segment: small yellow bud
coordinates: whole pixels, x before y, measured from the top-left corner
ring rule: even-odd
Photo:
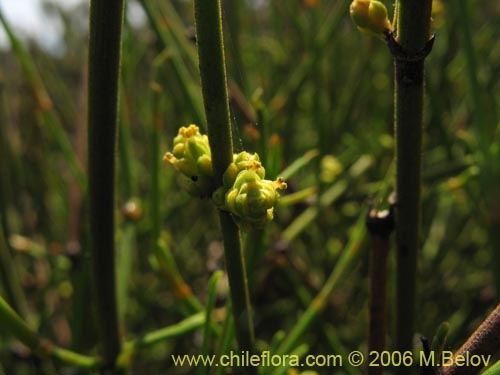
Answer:
[[[205,155],[200,156],[197,161],[197,165],[198,169],[202,175],[213,176],[213,170],[211,158],[210,156],[205,154]]]
[[[389,20],[387,9],[384,4],[376,0],[354,0],[350,6],[350,14],[353,21],[359,29],[364,32],[377,35],[382,35],[384,31],[391,30],[391,25]]]
[[[275,181],[266,180],[261,178],[257,170],[251,168],[240,171],[236,179],[232,188],[226,193],[225,198],[224,207],[231,212],[240,224],[245,228],[251,227],[260,228],[273,218],[274,207],[278,201],[279,195],[277,189],[281,190],[286,189],[286,184],[281,178]]]
[[[172,152],[167,152],[164,157],[164,161],[173,165],[180,172],[187,177],[186,182],[186,189],[190,194],[201,197],[206,197],[210,195],[214,189],[213,172],[209,142],[207,136],[200,133],[199,128],[195,125],[190,125],[187,127],[180,127],[178,134],[174,139]]]
[[[265,170],[260,161],[258,154],[252,154],[244,151],[233,155],[233,161],[226,170],[223,176],[223,183],[226,188],[230,188],[234,184],[237,177],[240,172],[244,170],[251,170],[255,171],[260,178],[265,178]]]
[[[231,163],[226,170],[223,175],[223,183],[224,187],[228,189],[228,188],[232,187],[233,184],[236,179],[237,176],[240,171],[235,163]]]

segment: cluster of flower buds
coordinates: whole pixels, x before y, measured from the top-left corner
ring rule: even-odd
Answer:
[[[224,173],[223,178],[224,199],[222,204],[220,195],[215,197],[214,200],[219,207],[232,213],[235,218],[243,228],[261,228],[269,221],[273,219],[273,211],[279,197],[277,190],[284,190],[288,187],[281,177],[274,181],[265,179],[265,170],[260,161],[258,154],[252,154],[244,151],[234,155],[233,161]]]
[[[164,157],[165,161],[175,166],[177,170],[187,177],[187,191],[192,195],[204,198],[210,196],[219,209],[230,212],[238,223],[245,229],[261,227],[273,218],[273,211],[279,197],[277,190],[284,190],[287,186],[281,177],[274,181],[265,179],[265,170],[261,163],[258,155],[249,153],[244,151],[233,156],[233,161],[228,167],[223,175],[223,185],[216,190],[213,171],[208,136],[200,134],[198,126],[192,125],[186,127],[181,127],[178,134],[174,139],[172,152],[167,152]]]
[[[178,134],[174,139],[172,152],[167,152],[164,157],[164,161],[172,164],[180,172],[187,177],[186,182],[186,189],[191,195],[203,198],[209,197],[214,189],[213,173],[210,147],[207,135],[202,135],[196,125],[190,125],[187,127],[180,127]]]
[[[353,0],[350,6],[350,14],[352,19],[360,31],[381,36],[387,31],[392,30],[391,24],[388,18],[388,14],[387,9],[384,4],[376,0]]]

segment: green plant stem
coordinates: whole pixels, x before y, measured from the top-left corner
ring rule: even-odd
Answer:
[[[353,263],[359,258],[361,247],[366,232],[366,228],[364,224],[364,214],[357,221],[351,234],[349,242],[343,252],[341,257],[338,261],[321,290],[303,314],[287,336],[279,346],[276,354],[280,355],[289,354],[297,345],[300,339],[309,328],[323,310],[331,293],[342,279],[347,276],[348,273],[352,268]]]
[[[151,172],[150,187],[150,208],[153,245],[156,246],[160,237],[161,216],[160,205],[160,181],[159,183],[161,153],[160,155],[161,134],[163,127],[163,123],[161,107],[161,97],[165,94],[162,85],[161,87],[159,77],[161,68],[169,57],[165,52],[156,57],[153,63],[153,70],[151,84],[151,102],[152,120],[149,128],[150,136],[150,168]]]
[[[201,99],[197,91],[198,87],[195,86],[193,77],[187,68],[185,63],[180,55],[180,51],[184,48],[184,52],[189,48],[178,44],[180,38],[176,39],[174,33],[174,29],[178,23],[174,20],[170,27],[166,27],[168,23],[162,22],[161,15],[158,9],[154,7],[153,2],[148,0],[139,0],[142,6],[154,31],[157,35],[163,47],[171,52],[168,60],[172,67],[174,73],[179,84],[179,88],[186,102],[189,103],[191,111],[191,117],[195,123],[202,125],[204,121],[203,110],[201,104]],[[170,21],[172,17],[166,17]],[[177,31],[176,35],[180,34]],[[189,52],[186,53],[190,56]]]
[[[55,346],[51,342],[40,337],[27,326],[27,325],[5,301],[0,295],[0,328],[2,332],[9,333],[31,349],[32,351],[41,356],[51,356],[58,359],[67,364],[83,369],[96,369],[101,365],[101,361],[97,358],[83,355]]]
[[[254,351],[254,343],[253,320],[248,288],[248,284],[239,229],[230,214],[224,212],[220,212],[220,220],[223,236],[225,252],[225,259],[229,282],[231,292],[232,310],[235,325],[237,341],[241,350]]]
[[[243,0],[223,0],[223,7],[225,10],[225,16],[226,23],[230,37],[231,50],[233,59],[233,75],[241,89],[245,92],[247,87],[244,65],[244,62],[241,55],[241,40],[240,40],[242,20],[242,9],[245,4]]]
[[[41,125],[45,128],[59,148],[75,178],[76,178],[81,187],[85,187],[86,181],[81,164],[76,158],[70,141],[62,126],[60,119],[55,110],[52,102],[41,77],[32,58],[21,43],[12,30],[12,29],[0,10],[0,21],[6,33],[13,50],[20,63],[24,76],[31,86],[34,97],[35,97],[39,112],[38,118]]]
[[[234,327],[232,315],[230,312],[226,316],[221,337],[218,344],[217,350],[217,354],[219,357],[224,354],[228,354],[231,348],[231,344],[234,339]],[[219,366],[216,370],[216,375],[221,375],[225,374],[225,370],[223,366]],[[226,310],[229,311],[231,310],[231,305],[230,300],[226,305]]]
[[[396,190],[397,194],[396,219],[397,266],[396,301],[396,350],[403,352],[412,349],[412,342],[415,329],[415,307],[417,260],[419,245],[421,165],[424,82],[424,60],[405,61],[395,58],[395,108],[396,168]],[[415,54],[424,48],[429,39],[431,0],[414,1],[404,0],[398,0],[397,28],[397,41],[403,50],[410,54]],[[412,369],[401,367],[397,369],[398,374],[411,373]]]
[[[176,298],[187,305],[190,313],[196,313],[203,310],[203,306],[193,293],[191,288],[185,281],[180,273],[176,262],[168,245],[165,241],[159,240],[155,247],[155,256],[158,262],[159,268],[160,271],[169,283]]]
[[[160,177],[161,157],[160,151],[161,139],[161,132],[163,128],[163,124],[161,106],[161,98],[164,94],[163,87],[159,84],[161,69],[169,58],[169,54],[164,52],[156,57],[153,63],[153,70],[151,84],[151,95],[152,117],[149,133],[151,149],[150,158],[150,189],[149,212],[152,231],[151,238],[155,256],[161,272],[173,289],[174,294],[179,300],[187,305],[189,313],[196,313],[201,311],[203,307],[181,275],[168,243],[161,238],[161,220],[162,216],[160,200],[161,192]],[[214,324],[215,333],[220,330]]]
[[[313,69],[317,60],[324,54],[325,46],[330,43],[341,25],[345,15],[348,10],[351,0],[344,0],[336,2],[331,8],[331,11],[326,15],[317,35],[315,39],[312,54],[308,55],[299,62],[287,81],[277,89],[269,103],[271,103],[281,97],[284,101],[280,108],[283,108],[293,95],[289,94],[296,92],[300,89],[309,76],[314,72]],[[272,123],[275,119],[278,111],[272,111],[267,120]]]
[[[118,98],[118,82],[120,62],[120,46],[124,7],[123,0],[98,1],[92,0],[90,6],[89,72],[88,113],[88,146],[90,225],[90,248],[93,266],[93,276],[98,325],[104,360],[112,367],[120,350],[115,274],[114,213],[115,148]]]
[[[196,29],[201,79],[205,110],[207,119],[208,131],[212,153],[212,160],[215,179],[222,187],[222,176],[228,166],[232,161],[233,152],[225,64],[224,59],[224,47],[222,31],[221,10],[220,0],[211,1],[195,0],[195,9]],[[247,279],[239,229],[229,213],[220,211],[220,220],[223,237],[226,264],[231,292],[232,305],[238,343],[241,350],[253,351],[254,339],[252,313],[250,302]],[[255,372],[256,368],[251,368],[248,372]]]
[[[169,339],[183,335],[203,326],[205,322],[205,312],[200,312],[185,319],[175,324],[146,334],[139,338],[128,341],[124,344],[124,352],[127,348],[129,349],[137,347],[147,347]]]
[[[482,373],[482,375],[499,375],[500,373],[500,360],[493,365]]]
[[[222,32],[221,9],[220,0],[210,1],[211,2],[196,0],[195,5],[196,30],[203,98],[207,120],[210,143],[213,150],[212,155],[213,167],[216,181],[222,182],[222,176],[226,169],[233,159],[233,150],[231,130],[225,65],[224,60],[224,46]]]
[[[119,324],[121,326],[125,320],[128,303],[128,293],[130,282],[130,275],[133,269],[136,246],[137,224],[137,218],[133,218],[130,213],[125,213],[122,206],[122,213],[124,213],[124,220],[120,227],[120,233],[116,258],[117,286],[117,293]],[[119,175],[120,198],[125,205],[130,203],[137,191],[134,181],[136,181],[133,165],[133,153],[130,132],[130,125],[128,113],[126,113],[126,105],[120,111],[118,146],[119,160]],[[122,101],[127,104],[127,98],[122,89]]]
[[[201,351],[201,355],[206,356],[210,355],[209,351],[211,336],[211,330],[210,325],[212,318],[212,313],[215,306],[217,294],[217,284],[219,280],[222,276],[223,272],[219,270],[214,273],[210,279],[207,293],[208,293],[205,312],[205,322],[203,332],[203,337]],[[203,366],[199,368],[199,372],[201,375],[208,374],[208,368]]]
[[[3,225],[3,217],[0,213],[0,267],[1,275],[0,279],[4,290],[7,295],[8,300],[18,313],[26,319],[29,319],[30,315],[25,295],[20,283],[15,262],[12,258],[5,236]]]
[[[456,4],[456,9],[460,25],[459,31],[462,33],[463,50],[466,63],[466,74],[468,81],[470,94],[473,105],[474,117],[474,122],[475,126],[473,128],[475,136],[477,139],[480,152],[485,152],[487,149],[483,149],[491,138],[493,127],[488,130],[487,112],[485,106],[485,96],[478,78],[478,65],[472,36],[471,23],[472,10],[468,5],[468,0],[458,0]]]
[[[477,159],[481,171],[479,181],[481,188],[481,193],[484,197],[486,209],[485,214],[489,240],[492,251],[492,260],[491,264],[496,295],[500,297],[500,275],[497,271],[500,267],[500,254],[498,250],[500,243],[500,236],[498,231],[500,227],[500,218],[498,212],[500,208],[500,200],[497,193],[497,189],[488,187],[495,186],[500,177],[500,173],[497,166],[498,152],[493,146],[495,142],[495,127],[497,120],[488,107],[488,98],[479,79],[478,58],[475,50],[471,22],[474,11],[467,0],[458,0],[456,8],[462,36],[464,54],[470,95],[473,106],[474,125],[472,129],[475,138]]]

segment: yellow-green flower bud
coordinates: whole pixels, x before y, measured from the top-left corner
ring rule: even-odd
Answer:
[[[350,6],[350,14],[353,21],[355,23],[359,30],[370,34],[381,35],[387,30],[391,30],[391,25],[388,16],[387,9],[384,4],[376,0],[353,0]]]
[[[214,185],[213,178],[213,172],[209,142],[207,136],[200,133],[199,128],[195,125],[190,125],[187,127],[181,127],[173,142],[173,148],[172,152],[167,152],[164,157],[164,161],[174,165],[177,170],[187,177],[186,188],[189,193],[196,196],[205,197],[211,194]]]
[[[233,214],[239,223],[246,227],[251,227],[260,228],[269,221],[273,219],[273,211],[279,197],[277,189],[286,190],[286,184],[281,178],[275,181],[265,180],[260,177],[258,169],[245,169],[240,172],[237,177],[232,188],[228,190],[225,196],[224,207]]]
[[[226,170],[223,176],[223,185],[228,189],[233,185],[239,173],[244,170],[253,170],[261,178],[265,178],[265,170],[260,161],[258,154],[252,154],[245,151],[233,155],[233,163],[230,164]]]

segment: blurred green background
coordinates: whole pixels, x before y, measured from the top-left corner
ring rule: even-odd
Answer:
[[[261,348],[265,348],[278,330],[289,330],[320,289],[350,240],[362,249],[331,296],[326,311],[301,341],[310,344],[310,352],[327,354],[366,349],[368,322],[368,255],[370,240],[364,232],[363,218],[371,196],[377,208],[384,209],[393,184],[393,69],[390,55],[382,40],[358,33],[348,16],[349,0],[225,0],[224,5],[225,42],[235,150],[259,151],[269,178],[275,178],[290,166],[294,166],[273,221],[265,230],[244,235],[255,315],[256,333]],[[0,50],[0,213],[3,233],[1,293],[35,329],[61,346],[92,353],[96,343],[90,287],[87,245],[85,177],[86,143],[86,63],[88,3],[65,9],[46,1],[44,9],[62,22],[64,33],[56,48],[45,50],[32,38],[19,39],[14,27],[10,46]],[[417,332],[431,338],[442,321],[451,323],[447,348],[457,348],[497,303],[500,292],[500,3],[475,0],[435,1],[433,14],[434,48],[426,63],[425,129],[423,159],[422,226],[418,285]],[[145,0],[128,4],[144,14],[143,22],[126,22],[124,29],[117,164],[116,205],[119,291],[124,337],[129,338],[180,321],[189,309],[172,280],[161,271],[154,254],[155,211],[161,219],[160,234],[180,273],[200,301],[205,302],[208,277],[224,264],[216,213],[209,201],[195,200],[182,190],[182,181],[173,168],[161,161],[179,127],[193,122],[205,129],[193,28],[193,2]],[[143,350],[133,364],[142,374],[191,373],[189,369],[171,369],[169,353],[199,353],[201,336],[195,332]],[[0,339],[0,374],[75,373],[61,365],[39,361],[16,342],[2,335]],[[389,323],[393,322],[394,256],[391,251],[388,273]],[[217,313],[223,315],[226,292],[220,289]],[[155,181],[159,181],[159,204],[152,198]],[[21,288],[11,288],[12,277],[20,282]],[[389,324],[388,347],[394,329]]]

